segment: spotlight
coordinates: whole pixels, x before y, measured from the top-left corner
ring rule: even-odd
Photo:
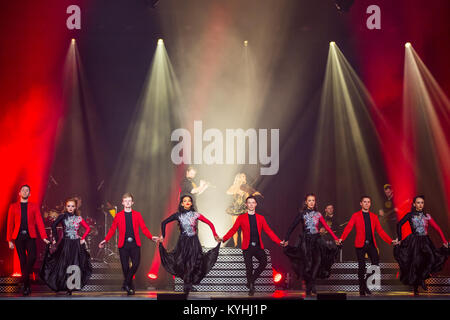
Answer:
[[[155,280],[159,277],[157,275],[152,273],[148,273],[147,276],[148,278],[152,280]]]
[[[163,45],[164,41],[163,43],[163,39],[158,39],[157,45],[158,44],[159,45]]]
[[[334,46],[335,44],[334,40],[333,42],[332,40],[330,43],[330,46]]]
[[[405,43],[405,47],[408,48],[412,47],[411,46],[411,44],[412,43],[409,42]]]
[[[353,5],[354,1],[355,0],[335,0],[335,4],[336,8],[340,11],[343,11],[348,12],[352,5]]]
[[[71,40],[72,45],[73,44],[77,41],[73,38]]]
[[[248,42],[246,39],[244,42],[244,46],[247,47],[248,46]]]
[[[23,275],[20,273],[16,272],[12,274],[12,277],[20,277]]]
[[[278,284],[279,283],[280,283],[283,278],[283,275],[280,273],[275,272],[273,276],[273,278],[274,282]]]

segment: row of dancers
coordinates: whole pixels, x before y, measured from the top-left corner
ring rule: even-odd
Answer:
[[[261,236],[263,231],[281,248],[288,257],[297,276],[305,281],[307,295],[317,294],[316,278],[328,278],[339,249],[353,228],[357,230],[354,245],[358,262],[359,292],[361,296],[371,293],[367,285],[365,258],[367,253],[372,265],[378,265],[379,261],[375,232],[387,243],[394,245],[394,256],[400,266],[400,279],[404,284],[412,286],[416,296],[420,285],[426,290],[425,280],[432,274],[441,270],[449,254],[449,244],[441,230],[431,216],[424,211],[425,196],[415,196],[410,212],[397,223],[398,239],[392,239],[384,232],[376,215],[370,211],[371,196],[363,196],[360,200],[361,210],[353,214],[340,238],[336,236],[317,209],[315,194],[306,194],[302,206],[282,241],[269,226],[264,216],[256,213],[257,200],[253,195],[245,199],[246,212],[238,216],[232,227],[223,237],[219,237],[212,222],[196,211],[191,195],[181,195],[177,212],[161,222],[161,236],[153,236],[147,227],[140,212],[133,210],[134,201],[131,193],[125,193],[122,198],[123,210],[116,215],[106,237],[99,244],[100,249],[113,237],[117,229],[119,233],[118,247],[124,279],[122,289],[132,296],[135,292],[133,278],[139,266],[141,241],[139,230],[158,245],[162,265],[171,274],[184,280],[183,292],[195,291],[194,285],[199,284],[216,262],[221,244],[229,240],[241,228],[243,238],[242,251],[246,268],[247,287],[251,297],[255,293],[255,282],[267,265],[267,258]],[[77,199],[71,198],[65,201],[65,212],[52,224],[53,234],[57,235],[56,225],[63,224],[63,238],[52,251],[38,207],[35,203],[29,202],[30,186],[22,185],[19,192],[20,201],[10,205],[7,224],[7,239],[10,249],[16,247],[20,262],[23,286],[23,295],[29,295],[31,291],[29,275],[36,259],[36,241],[37,232],[47,245],[39,276],[54,291],[66,291],[70,296],[74,288],[67,286],[68,273],[66,268],[76,265],[80,271],[80,289],[86,284],[92,273],[90,257],[84,240],[90,231],[89,225],[77,213]],[[217,243],[215,247],[203,253],[197,232],[198,220],[208,224]],[[168,251],[164,246],[166,224],[178,221],[180,233],[175,249]],[[438,250],[428,236],[428,226],[433,227],[439,234],[443,244]],[[290,235],[299,224],[303,228],[296,245],[289,245]],[[334,239],[335,243],[326,242],[320,234],[321,224]],[[402,240],[401,228],[408,221],[413,233]],[[254,256],[258,261],[258,266],[254,270],[252,260]],[[79,235],[80,225],[85,228],[84,235]],[[57,237],[52,243],[57,244]]]

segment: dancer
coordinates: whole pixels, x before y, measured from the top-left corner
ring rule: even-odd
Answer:
[[[415,197],[412,203],[411,211],[402,218],[397,225],[398,240],[400,238],[400,245],[394,247],[394,255],[400,267],[400,279],[404,284],[413,286],[415,296],[419,295],[418,288],[420,284],[424,290],[428,290],[424,281],[429,278],[431,274],[440,271],[443,267],[448,257],[449,252],[448,247],[448,243],[443,233],[430,214],[424,212],[424,196],[420,195]],[[428,235],[428,228],[430,224],[438,233],[443,243],[443,247],[437,250]],[[402,225],[407,222],[411,225],[412,233],[402,240]]]
[[[14,203],[9,206],[7,221],[7,240],[9,244],[9,248],[13,251],[15,245],[20,262],[21,274],[22,272],[21,282],[23,285],[23,295],[27,296],[31,294],[31,289],[29,277],[36,259],[36,228],[42,240],[47,244],[50,243],[47,237],[42,217],[38,205],[28,201],[30,194],[30,186],[26,185],[21,185],[19,193],[20,200]]]
[[[373,213],[369,211],[371,204],[371,197],[366,195],[360,198],[361,210],[353,214],[350,220],[345,228],[341,237],[337,242],[337,244],[341,244],[343,242],[354,227],[356,228],[355,247],[358,263],[358,275],[360,296],[365,296],[366,294],[371,294],[371,292],[367,286],[366,275],[365,256],[366,252],[373,265],[379,266],[379,257],[376,243],[374,235],[375,230],[386,243],[396,245],[398,240],[392,240],[381,227],[378,217]]]
[[[56,244],[58,240],[57,226],[62,222],[63,228],[63,237],[55,252],[51,253],[48,245],[46,249],[43,262],[40,271],[40,278],[54,291],[66,291],[66,295],[72,295],[73,288],[67,287],[67,280],[73,272],[68,268],[75,265],[80,269],[80,287],[75,288],[79,290],[86,284],[92,273],[92,266],[90,260],[90,256],[86,248],[85,238],[90,233],[90,227],[82,218],[77,210],[78,206],[76,198],[70,198],[65,201],[65,212],[59,216],[52,225],[52,233],[56,236],[52,244]],[[78,233],[81,224],[85,231],[81,239]]]
[[[120,259],[124,278],[122,289],[126,291],[128,295],[135,295],[135,288],[132,280],[140,264],[140,250],[141,244],[139,231],[139,227],[147,238],[151,239],[155,242],[157,242],[159,238],[152,235],[146,226],[141,214],[141,213],[131,209],[134,203],[132,193],[125,193],[122,197],[123,210],[116,214],[112,224],[104,240],[99,243],[99,248],[103,248],[106,242],[112,238],[117,228],[119,229],[119,243],[118,243]],[[130,259],[131,261],[131,268],[130,265]]]
[[[290,259],[294,270],[299,278],[304,278],[306,285],[306,295],[309,296],[313,293],[316,294],[316,278],[328,278],[331,271],[331,267],[334,262],[338,249],[335,243],[327,244],[321,235],[319,229],[320,222],[327,232],[337,241],[338,239],[323,217],[321,213],[317,211],[316,196],[311,193],[305,196],[303,206],[288,230],[284,239],[285,253]],[[292,232],[301,221],[302,232],[297,246],[288,246],[288,241]]]
[[[247,179],[245,173],[238,173],[235,177],[233,184],[229,188],[226,193],[233,196],[232,204],[225,210],[227,214],[231,215],[233,224],[235,223],[238,216],[245,213],[247,208],[246,207],[245,200],[249,195],[255,196],[257,195],[262,196],[260,192],[257,191],[247,184]],[[234,247],[236,247],[238,243],[238,232],[233,235]],[[241,232],[241,244],[243,240],[243,236]]]
[[[184,195],[181,199],[178,207],[178,211],[160,223],[162,235],[160,241],[164,241],[166,225],[170,222],[178,221],[180,233],[175,249],[168,253],[161,242],[159,246],[160,255],[162,264],[167,271],[177,277],[182,278],[184,282],[183,291],[186,293],[197,290],[192,287],[193,284],[198,284],[213,267],[217,259],[219,253],[220,243],[219,238],[212,223],[201,214],[196,212],[192,197],[188,195]],[[215,239],[218,243],[216,247],[205,253],[202,252],[202,248],[197,233],[197,228],[198,220],[207,224],[211,229]]]
[[[242,249],[246,268],[247,286],[249,289],[249,295],[253,297],[255,290],[254,285],[256,280],[265,268],[267,264],[267,258],[261,236],[261,231],[264,230],[271,239],[277,244],[282,245],[283,243],[269,227],[264,217],[256,213],[255,210],[257,203],[255,196],[249,196],[246,200],[247,213],[240,215],[232,227],[221,240],[225,242],[233,236],[241,226],[243,237]],[[259,263],[258,267],[254,270],[252,260],[254,256],[257,259]]]

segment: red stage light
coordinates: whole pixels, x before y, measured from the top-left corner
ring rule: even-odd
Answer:
[[[273,279],[275,283],[277,283],[281,282],[282,278],[283,280],[283,275],[280,273],[274,270],[273,271]]]
[[[152,273],[148,273],[147,277],[150,279],[154,280],[158,278],[158,276]]]
[[[21,273],[16,272],[12,274],[12,277],[21,277],[22,276]]]

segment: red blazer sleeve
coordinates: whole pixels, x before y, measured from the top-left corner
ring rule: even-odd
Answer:
[[[353,228],[355,223],[355,215],[353,215],[345,228],[342,234],[340,239],[345,240],[346,238]]]
[[[81,223],[81,224],[85,229],[85,231],[81,239],[84,240],[89,233],[90,231],[91,230],[89,225],[82,219],[80,223]]]
[[[263,217],[262,216],[262,220],[263,224],[262,225],[263,229],[272,240],[273,241],[278,244],[280,244],[281,240],[277,236],[271,229],[268,225],[265,218]]]
[[[118,215],[116,215],[110,228],[104,240],[107,242],[111,239],[115,232],[118,225]]]
[[[439,226],[437,224],[431,216],[429,214],[430,220],[430,224],[439,234],[444,244],[445,243],[447,242],[443,233]]]
[[[233,236],[237,231],[241,224],[241,220],[242,215],[238,217],[231,229],[227,232],[223,238],[223,242],[225,242]]]
[[[382,228],[379,221],[378,217],[375,214],[371,217],[375,217],[375,228],[378,233],[381,237],[386,243],[391,244],[392,242],[392,240],[386,233]]]
[[[140,213],[138,217],[139,225],[142,231],[147,238],[152,239],[152,237],[153,237],[151,233],[145,224],[145,223]]]
[[[215,238],[216,237],[218,236],[215,229],[214,225],[206,218],[202,215],[200,214],[198,218],[201,221],[207,224],[211,229]]]
[[[13,205],[10,205],[9,207],[7,219],[7,241],[11,241],[12,240],[12,236],[14,229],[14,222],[13,209]]]
[[[336,240],[338,240],[338,239],[325,220],[321,214],[319,221],[320,219],[320,221],[324,227],[332,237]]]

